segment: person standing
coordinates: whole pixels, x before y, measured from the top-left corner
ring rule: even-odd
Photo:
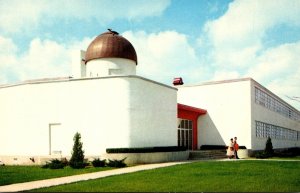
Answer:
[[[237,137],[234,137],[233,144],[234,142],[234,155],[235,159],[239,159],[237,152],[239,148],[239,146],[237,142]]]
[[[227,153],[226,154],[229,159],[230,159],[234,157],[234,146],[233,137],[232,139],[231,137],[230,142],[228,145]]]

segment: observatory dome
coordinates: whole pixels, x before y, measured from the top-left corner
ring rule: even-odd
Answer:
[[[116,32],[109,29],[109,31],[101,34],[94,39],[90,44],[87,49],[85,56],[85,63],[86,63],[94,59],[107,58],[119,58],[128,59],[134,61],[137,66],[137,57],[136,52],[133,46],[128,40],[121,36]]]

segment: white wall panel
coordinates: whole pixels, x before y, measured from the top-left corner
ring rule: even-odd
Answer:
[[[176,139],[171,132],[176,133],[176,89],[172,88],[135,76],[116,76],[114,77],[75,79],[63,81],[53,81],[41,83],[33,83],[0,88],[0,113],[1,117],[0,124],[0,155],[49,155],[49,123],[60,123],[59,131],[54,131],[53,147],[61,147],[62,155],[70,155],[73,144],[73,137],[76,132],[80,132],[82,137],[83,146],[86,155],[99,155],[105,152],[106,148],[167,145],[172,145],[176,144]],[[169,101],[162,104],[161,101]]]

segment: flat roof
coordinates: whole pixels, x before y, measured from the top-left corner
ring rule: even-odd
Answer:
[[[0,85],[0,89],[11,87],[26,85],[31,84],[36,84],[53,83],[60,82],[79,81],[92,80],[99,79],[103,79],[122,78],[136,78],[149,82],[165,87],[175,90],[179,90],[176,87],[170,86],[156,81],[145,78],[140,76],[134,75],[121,75],[119,76],[114,76],[96,77],[92,77],[76,78],[70,77],[72,76],[66,77],[62,77],[48,78],[38,79],[28,80],[17,83],[10,84],[6,84]]]
[[[275,94],[264,86],[257,82],[257,81],[250,77],[245,77],[247,78],[242,78],[232,79],[216,81],[211,81],[195,84],[191,84],[175,86],[179,89],[181,88],[192,87],[202,86],[211,85],[222,84],[238,82],[247,81],[253,82],[254,84],[263,90],[271,95],[278,100],[286,105],[287,105],[292,109],[299,113],[300,113],[300,111],[284,100]]]
[[[251,80],[255,81],[255,80],[249,77],[245,77],[247,78],[230,79],[226,80],[212,81],[205,82],[193,84],[181,85],[175,87],[179,87],[177,88],[186,87],[193,87],[198,86],[211,85],[218,84],[231,83],[236,82],[247,81],[251,81]]]

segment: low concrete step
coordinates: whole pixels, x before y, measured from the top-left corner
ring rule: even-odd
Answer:
[[[196,151],[191,151],[189,155],[189,159],[192,160],[209,159],[219,159],[226,158],[226,150],[198,150]]]

